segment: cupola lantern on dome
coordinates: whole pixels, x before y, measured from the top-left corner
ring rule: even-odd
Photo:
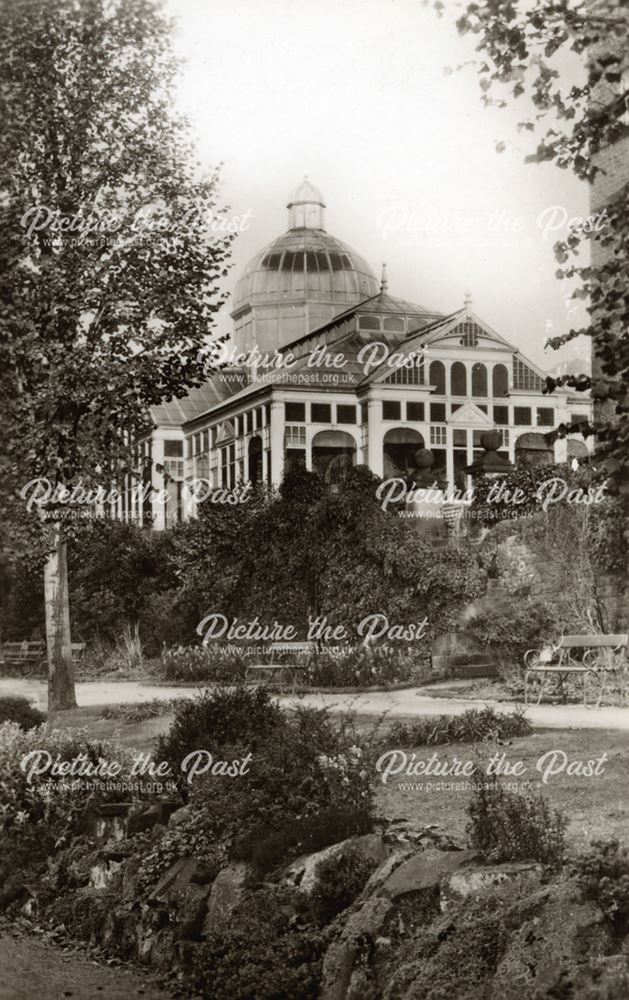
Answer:
[[[325,227],[324,211],[326,206],[322,194],[308,179],[307,174],[302,182],[292,195],[287,205],[288,211],[288,230],[303,229],[312,229],[324,231]]]

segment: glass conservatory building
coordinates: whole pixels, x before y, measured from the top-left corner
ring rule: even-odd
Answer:
[[[478,457],[481,434],[493,428],[500,430],[504,457],[517,464],[549,464],[588,454],[583,436],[572,434],[548,444],[545,434],[560,425],[590,419],[589,397],[562,389],[543,395],[545,373],[473,312],[470,300],[447,316],[390,295],[384,273],[380,282],[360,254],[325,231],[324,197],[307,179],[288,202],[288,231],[255,255],[236,285],[233,301],[233,342],[243,364],[220,369],[201,387],[184,398],[152,409],[155,430],[143,448],[164,470],[171,504],[152,510],[155,527],[165,527],[195,511],[182,501],[188,480],[207,479],[213,487],[233,488],[237,483],[261,481],[278,485],[288,464],[298,461],[333,484],[354,464],[367,464],[378,477],[412,476],[417,449],[429,448],[434,456],[434,469],[452,486],[465,487],[465,468]]]

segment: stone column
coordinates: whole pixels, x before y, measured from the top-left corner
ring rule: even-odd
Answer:
[[[270,436],[271,481],[273,485],[278,486],[281,482],[284,470],[284,435],[285,429],[284,410],[284,406],[283,402],[277,401],[271,401]]]
[[[372,472],[377,476],[382,477],[384,473],[382,419],[382,405],[380,400],[372,399],[368,399],[368,436],[367,453],[368,457],[367,462]]]
[[[446,475],[449,489],[453,491],[455,483],[454,471],[453,440],[453,428],[446,426]]]

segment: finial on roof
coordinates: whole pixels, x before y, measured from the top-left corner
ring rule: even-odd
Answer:
[[[464,298],[464,306],[468,312],[470,312],[472,303],[472,295],[470,291],[466,291]]]
[[[387,292],[388,284],[386,270],[387,265],[383,262],[382,267],[381,283],[380,290],[381,294]]]

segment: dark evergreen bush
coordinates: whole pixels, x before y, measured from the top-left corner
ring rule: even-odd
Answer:
[[[27,698],[20,696],[2,696],[0,699],[0,724],[7,722],[16,722],[22,729],[27,730],[40,725],[46,721],[46,714],[41,711],[30,704]]]

